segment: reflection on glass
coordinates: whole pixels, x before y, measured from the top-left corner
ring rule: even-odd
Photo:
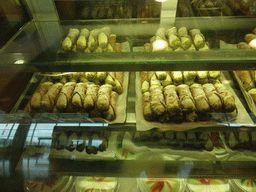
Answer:
[[[252,39],[254,40],[250,41],[249,46],[250,48],[255,49],[256,49],[256,39]]]
[[[157,41],[153,42],[152,47],[153,45],[153,51],[161,51],[165,50],[168,46],[168,43],[166,41],[162,40],[155,40]]]

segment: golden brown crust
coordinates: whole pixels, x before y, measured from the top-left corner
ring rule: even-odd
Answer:
[[[51,112],[52,111],[54,107],[58,96],[63,86],[63,84],[61,83],[57,83],[55,84],[49,88],[49,89],[46,94],[42,97],[41,103],[41,107],[43,111]]]
[[[193,84],[192,84],[190,88],[191,90],[192,95],[194,98],[196,105],[197,111],[200,113],[204,113],[210,111],[210,107],[208,103],[208,100],[203,89],[202,85],[200,84],[195,83]]]
[[[87,84],[85,83],[77,83],[73,93],[72,96],[72,104],[73,108],[78,109],[82,109],[83,107],[83,102],[85,97],[87,86]]]
[[[214,111],[221,111],[222,109],[222,103],[220,95],[218,93],[215,88],[213,84],[207,83],[203,85],[203,88],[206,95],[208,99],[209,103],[209,104],[213,110]]]
[[[155,115],[159,116],[164,114],[166,111],[165,102],[163,92],[163,87],[161,86],[151,86],[150,90],[151,96],[151,100],[150,104],[153,111]]]
[[[242,84],[245,89],[245,90],[249,90],[254,87],[255,87],[255,86],[250,73],[249,71],[236,71],[237,76],[239,77],[242,83]]]
[[[71,100],[74,88],[75,88],[76,84],[75,82],[69,82],[67,83],[63,86],[59,95],[57,99],[56,106],[59,111],[62,111],[66,109],[67,107],[71,102]]]
[[[170,116],[178,114],[181,112],[180,103],[179,105],[179,100],[176,90],[176,86],[174,85],[169,85],[164,88],[164,94],[167,110]]]
[[[97,101],[97,94],[99,89],[99,85],[92,84],[92,85],[87,86],[87,90],[84,101],[84,106],[85,110],[90,111],[88,110],[92,110],[95,106],[95,102]]]
[[[223,84],[216,84],[214,85],[216,89],[216,90],[219,94],[221,98],[225,108],[226,113],[227,112],[234,112],[232,111],[236,110],[235,98],[234,97]]]
[[[96,103],[96,105],[98,109],[100,112],[104,112],[108,110],[109,109],[110,99],[112,88],[112,86],[108,84],[105,84],[101,86],[100,87],[98,91],[98,97]]]
[[[192,112],[196,110],[196,108],[194,100],[190,91],[189,86],[185,84],[180,84],[182,85],[177,86],[177,91],[179,96],[180,104],[181,108],[184,110],[188,112]]]

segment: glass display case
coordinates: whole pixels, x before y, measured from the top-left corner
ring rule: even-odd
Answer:
[[[60,0],[52,1],[36,0],[25,0],[24,6],[31,17],[0,50],[2,78],[3,85],[0,85],[0,124],[1,162],[0,173],[4,179],[11,178],[11,181],[19,181],[20,185],[15,186],[21,191],[91,191],[96,190],[111,191],[255,191],[255,179],[256,109],[255,50],[256,28],[254,8],[254,2],[210,1],[168,1],[77,1]],[[233,3],[241,5],[240,12],[232,7]],[[231,9],[232,15],[224,14],[225,9]],[[13,136],[13,142],[8,142]],[[7,168],[11,172],[6,174]]]

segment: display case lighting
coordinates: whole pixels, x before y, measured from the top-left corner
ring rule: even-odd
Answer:
[[[14,64],[24,64],[25,61],[23,60],[17,60],[17,62],[16,60]]]

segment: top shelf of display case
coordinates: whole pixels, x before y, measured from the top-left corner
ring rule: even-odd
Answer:
[[[26,68],[27,71],[79,71],[83,70],[90,71],[132,71],[169,70],[237,70],[242,69],[247,70],[251,70],[255,69],[255,65],[256,57],[254,49],[238,49],[237,44],[244,41],[245,35],[253,32],[256,27],[254,18],[244,17],[193,17],[188,18],[176,18],[175,24],[166,24],[168,20],[163,22],[158,19],[125,19],[97,20],[53,21],[31,21],[24,25],[18,32],[0,51],[1,59],[0,66],[20,68]],[[188,31],[195,29],[200,29],[210,49],[207,51],[198,51],[201,49],[196,49],[196,51],[178,51],[172,47],[173,51],[168,52],[164,51],[156,52],[145,52],[143,47],[146,43],[150,43],[150,38],[154,36],[159,27],[167,30],[174,26],[178,29],[186,27]],[[110,33],[116,35],[116,42],[122,44],[124,52],[105,52],[99,53],[93,52],[87,53],[79,51],[71,51],[65,52],[61,49],[63,41],[71,28],[81,29],[86,28],[90,31],[94,29],[100,29],[104,27],[110,27]]]

